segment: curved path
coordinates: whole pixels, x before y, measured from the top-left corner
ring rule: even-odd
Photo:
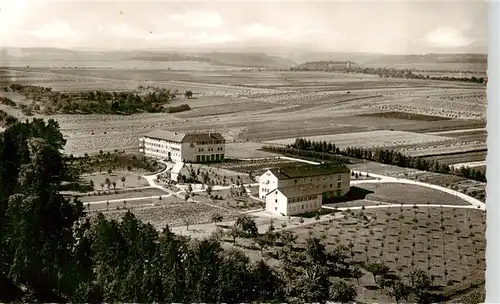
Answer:
[[[482,210],[486,210],[486,204],[478,200],[463,193],[437,185],[416,181],[405,179],[398,178],[377,174],[356,170],[351,171],[364,175],[369,174],[369,176],[377,178],[373,180],[359,180],[351,181],[351,185],[359,184],[364,183],[397,183],[410,184],[429,188],[444,192],[458,197],[464,200],[478,209]],[[297,161],[312,164],[321,164],[317,162],[308,161],[296,158],[286,157],[280,157],[284,159]]]
[[[410,184],[429,188],[444,192],[458,197],[469,203],[471,205],[478,209],[482,210],[486,210],[486,204],[478,200],[463,193],[451,189],[436,185],[422,182],[410,180],[397,178],[376,174],[358,171],[353,171],[366,175],[366,174],[379,179],[367,180],[361,180],[351,181],[351,185],[361,184],[366,183],[395,183]]]

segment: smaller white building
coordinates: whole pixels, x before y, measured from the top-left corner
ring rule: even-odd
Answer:
[[[270,212],[285,215],[296,215],[320,210],[324,200],[337,196],[343,196],[350,190],[350,171],[345,165],[337,164],[323,164],[317,165],[305,164],[305,165],[276,168],[270,169],[259,177],[259,197],[266,200],[266,210]]]

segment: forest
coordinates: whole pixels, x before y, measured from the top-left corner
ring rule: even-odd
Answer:
[[[76,92],[61,92],[53,91],[52,88],[32,85],[14,84],[0,88],[4,91],[20,93],[27,99],[32,101],[32,105],[21,104],[19,106],[25,115],[29,115],[33,112],[41,112],[47,115],[58,113],[73,114],[131,114],[144,112],[155,113],[173,113],[191,110],[187,104],[175,106],[166,106],[172,101],[178,98],[179,92],[176,90],[172,91],[167,89],[148,86],[148,87],[139,86],[138,90],[130,92],[114,92],[98,91]],[[15,107],[16,103],[5,96],[1,101],[4,104]]]

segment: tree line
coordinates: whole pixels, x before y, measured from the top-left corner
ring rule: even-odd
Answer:
[[[293,245],[294,235],[288,232],[275,232],[271,224],[267,233],[259,234],[255,222],[245,215],[239,217],[226,234],[234,238],[255,238],[263,249],[270,245],[283,246],[276,256],[282,267],[272,267],[263,261],[253,262],[237,247],[222,249],[220,234],[200,241],[173,234],[167,226],[160,232],[150,224],[141,222],[130,212],[125,213],[120,221],[106,219],[102,213],[91,219],[87,216],[80,200],[66,198],[59,193],[60,186],[69,174],[67,161],[60,151],[65,142],[56,121],[36,119],[31,121],[11,123],[0,136],[0,302],[75,302],[84,303],[121,302],[166,302],[189,303],[197,302],[220,303],[252,302],[293,303],[315,302],[324,303],[328,300],[343,302],[353,301],[357,297],[356,289],[345,278],[359,278],[361,270],[348,263],[346,248],[340,245],[329,253],[320,239],[310,237],[302,249]],[[386,282],[386,292],[396,284],[406,284],[409,294],[423,289],[409,278],[394,278]],[[366,267],[375,275],[382,276],[374,265]]]
[[[332,65],[332,62],[326,61],[320,61],[316,62],[307,62],[295,67],[290,68],[291,71],[319,71],[330,72],[351,73],[375,75],[382,77],[402,78],[411,79],[424,79],[433,80],[456,81],[479,83],[484,83],[485,79],[482,77],[474,77],[476,76],[466,77],[440,76],[431,76],[418,73],[413,73],[418,70],[412,69],[380,68],[375,68],[352,66],[348,67],[345,65]],[[424,69],[418,72],[426,72]],[[333,64],[337,64],[335,61]]]
[[[421,157],[415,157],[409,156],[397,151],[376,148],[373,152],[371,149],[356,147],[349,147],[342,149],[335,146],[335,144],[324,141],[313,141],[302,138],[297,138],[293,144],[284,146],[266,146],[261,149],[279,153],[312,157],[317,159],[333,161],[345,161],[341,156],[368,160],[391,165],[408,168],[413,168],[419,170],[445,174],[452,174],[479,181],[486,182],[486,174],[480,170],[464,166],[459,168],[455,168],[445,164],[441,164],[436,160],[430,161]]]
[[[278,153],[287,156],[299,156],[306,159],[315,160],[327,161],[331,162],[346,163],[353,163],[345,157],[337,154],[320,151],[301,149],[293,147],[290,145],[283,146],[273,145],[265,145],[261,147],[261,150],[271,152]]]
[[[5,91],[10,91],[19,93],[23,95],[28,99],[33,101],[32,105],[22,107],[24,112],[29,113],[33,111],[40,111],[48,115],[55,113],[64,113],[71,114],[76,113],[89,114],[93,113],[102,114],[131,114],[143,112],[156,113],[166,112],[167,113],[173,113],[190,110],[190,107],[186,104],[176,106],[164,107],[173,100],[177,99],[179,94],[178,90],[173,90],[154,87],[145,87],[139,86],[138,91],[130,92],[109,92],[103,91],[73,92],[61,92],[53,91],[52,88],[31,85],[11,84],[2,88]],[[40,105],[41,100],[46,102]],[[192,96],[192,92],[187,95]]]

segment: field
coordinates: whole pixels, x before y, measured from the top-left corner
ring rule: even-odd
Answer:
[[[378,131],[359,132],[326,136],[313,136],[305,137],[309,140],[314,141],[324,141],[333,143],[338,147],[342,149],[349,147],[381,148],[390,146],[403,145],[414,145],[424,143],[429,143],[448,140],[448,138],[440,136],[421,134],[399,131],[392,131],[376,130]],[[295,140],[295,138],[267,142],[283,145],[292,144]]]
[[[359,75],[313,72],[246,71],[221,69],[214,71],[208,71],[201,67],[197,70],[179,68],[170,70],[155,69],[77,68],[39,68],[20,68],[1,71],[0,84],[19,83],[51,86],[55,90],[71,91],[90,90],[133,90],[139,85],[151,85],[184,91],[188,89],[193,91],[195,98],[175,100],[172,105],[187,103],[193,110],[176,114],[139,114],[127,116],[111,115],[57,115],[51,116],[58,120],[67,139],[66,151],[77,155],[87,152],[108,151],[116,149],[135,149],[138,145],[137,137],[154,128],[163,128],[175,131],[197,131],[208,130],[221,132],[232,145],[228,146],[227,157],[243,158],[268,156],[262,152],[254,152],[261,142],[271,140],[280,140],[302,136],[316,136],[322,140],[355,137],[352,133],[371,135],[375,134],[384,137],[393,132],[381,145],[409,150],[414,154],[425,156],[426,151],[437,155],[449,152],[463,152],[464,148],[473,149],[484,148],[485,131],[464,131],[485,127],[486,94],[484,85],[452,82],[378,78],[371,75]],[[433,132],[455,131],[461,129],[465,132],[448,134],[423,134]],[[344,144],[364,144],[367,138],[361,138]],[[1,107],[21,118],[20,110]],[[18,96],[14,101],[27,103],[23,97]],[[458,162],[467,162],[466,156]],[[376,141],[373,137],[368,145]]]

